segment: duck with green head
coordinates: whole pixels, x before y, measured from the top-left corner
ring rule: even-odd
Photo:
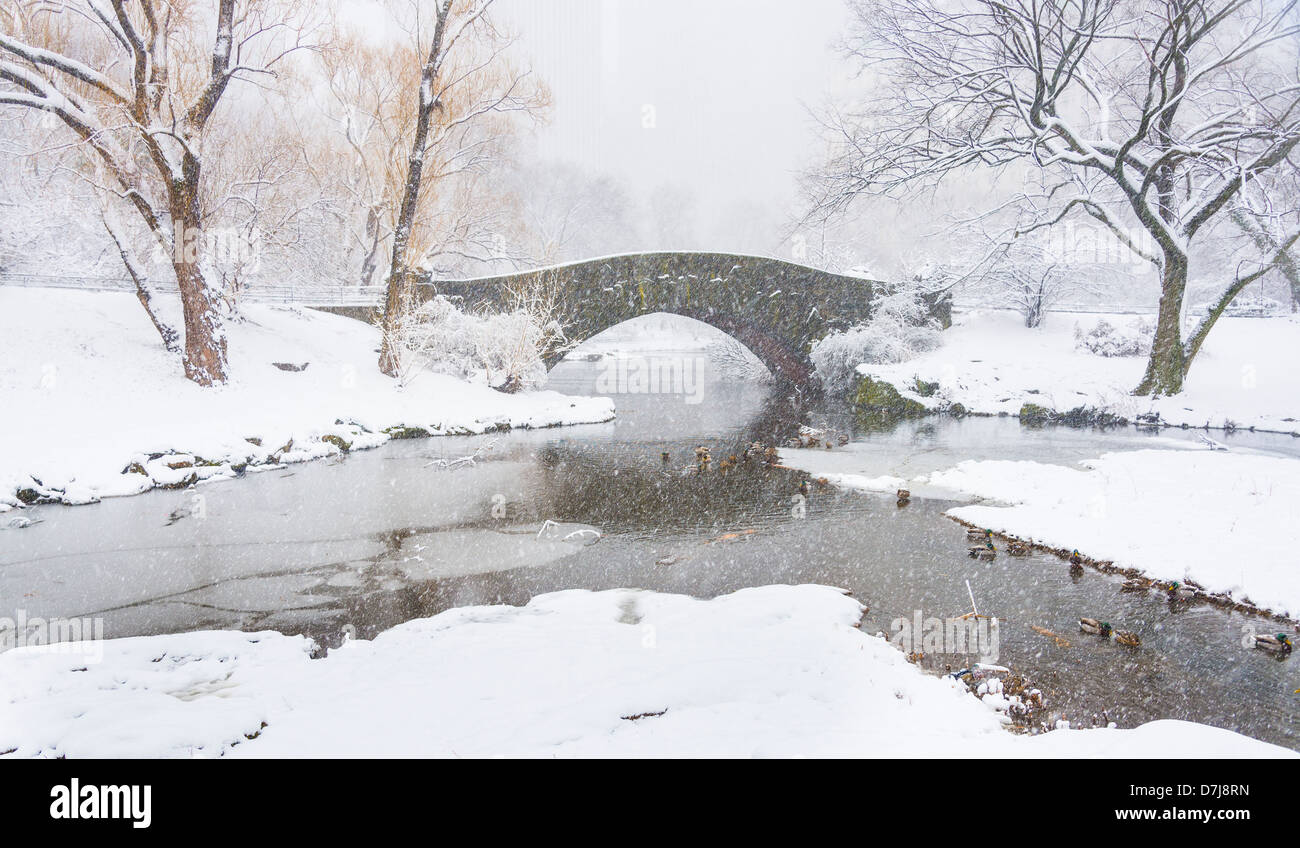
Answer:
[[[1082,632],[1109,637],[1112,632],[1112,628],[1109,623],[1092,618],[1079,618],[1079,625]]]
[[[1293,644],[1289,636],[1284,633],[1278,633],[1274,635],[1260,634],[1255,635],[1254,640],[1255,648],[1279,654],[1290,654],[1293,649]]]

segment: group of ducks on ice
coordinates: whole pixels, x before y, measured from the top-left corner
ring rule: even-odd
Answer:
[[[1166,583],[1143,577],[1133,577],[1122,583],[1122,590],[1130,592],[1163,591],[1173,600],[1192,600],[1202,593],[1194,586],[1176,581]],[[1086,633],[1114,639],[1117,643],[1132,647],[1140,646],[1140,637],[1131,631],[1116,630],[1107,622],[1092,618],[1084,617],[1079,619],[1080,630]],[[995,560],[997,549],[993,542],[993,532],[988,529],[968,529],[967,534],[968,541],[983,541],[982,545],[970,547],[969,554],[971,558],[987,561]],[[1274,654],[1289,655],[1295,645],[1286,633],[1272,634],[1258,634],[1254,636],[1254,647]],[[1032,551],[1032,544],[1018,540],[1010,540],[1007,546],[1007,554],[1014,556],[1026,556]],[[1071,574],[1082,574],[1084,557],[1075,548],[1069,555]]]

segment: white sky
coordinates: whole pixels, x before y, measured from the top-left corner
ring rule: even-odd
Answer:
[[[745,208],[770,217],[774,233],[794,209],[796,172],[816,159],[817,136],[808,111],[843,87],[849,67],[833,48],[847,17],[842,0],[802,0],[798,4],[764,0],[500,0],[499,17],[521,36],[519,48],[552,88],[554,107],[551,123],[538,132],[541,153],[613,175],[642,195],[667,182],[687,187],[694,193],[700,227],[727,239],[726,217],[738,217]],[[753,241],[747,230],[738,222],[731,241]],[[755,249],[755,245],[714,244],[714,249]]]

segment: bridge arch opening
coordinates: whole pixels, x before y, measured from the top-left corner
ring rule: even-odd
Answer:
[[[581,341],[565,353],[556,366],[566,363],[581,363],[611,365],[619,359],[637,360],[648,368],[672,359],[708,362],[704,379],[734,381],[771,382],[774,374],[764,361],[742,342],[709,323],[673,313],[656,312],[627,319]]]

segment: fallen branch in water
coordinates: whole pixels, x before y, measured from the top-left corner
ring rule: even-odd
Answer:
[[[477,462],[486,453],[493,449],[498,440],[494,439],[476,449],[473,454],[450,460],[440,458],[427,463],[423,467],[435,467],[449,469],[462,466],[475,467]]]

